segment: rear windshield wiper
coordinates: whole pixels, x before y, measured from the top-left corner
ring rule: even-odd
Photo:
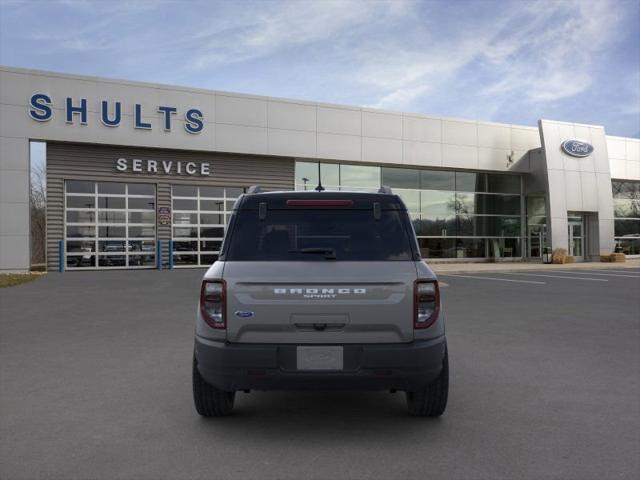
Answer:
[[[337,258],[335,249],[326,247],[310,247],[308,248],[304,248],[297,250],[290,250],[289,253],[317,254],[325,254],[325,258],[329,260],[334,260]]]

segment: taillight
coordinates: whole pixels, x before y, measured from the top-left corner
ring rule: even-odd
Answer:
[[[200,308],[201,314],[205,322],[211,327],[215,329],[226,329],[226,283],[222,280],[208,280],[204,279],[202,283],[200,299]]]
[[[439,289],[437,280],[417,280],[414,284],[414,328],[419,329],[427,328],[433,324],[438,318],[440,307],[440,300]]]

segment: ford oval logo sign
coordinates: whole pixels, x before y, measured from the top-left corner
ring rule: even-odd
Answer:
[[[236,310],[235,315],[241,318],[247,318],[255,316],[253,311],[237,311]]]
[[[586,142],[577,140],[565,140],[561,145],[562,150],[569,155],[576,157],[587,157],[594,151],[594,147],[590,144]]]

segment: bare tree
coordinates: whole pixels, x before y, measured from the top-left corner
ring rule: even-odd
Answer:
[[[31,244],[31,261],[32,267],[44,266],[46,259],[46,170],[44,164],[32,164],[31,173],[30,204]]]

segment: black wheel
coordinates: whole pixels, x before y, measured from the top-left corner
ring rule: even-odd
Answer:
[[[228,415],[233,410],[235,396],[235,392],[227,392],[220,390],[209,384],[203,379],[198,370],[196,360],[194,354],[193,362],[192,377],[194,402],[197,412],[201,415],[207,417],[218,417]]]
[[[437,417],[442,415],[446,408],[448,396],[449,377],[448,358],[447,350],[445,348],[445,353],[443,361],[443,367],[438,377],[422,391],[412,392],[406,392],[407,405],[409,414],[413,416],[420,416]]]

